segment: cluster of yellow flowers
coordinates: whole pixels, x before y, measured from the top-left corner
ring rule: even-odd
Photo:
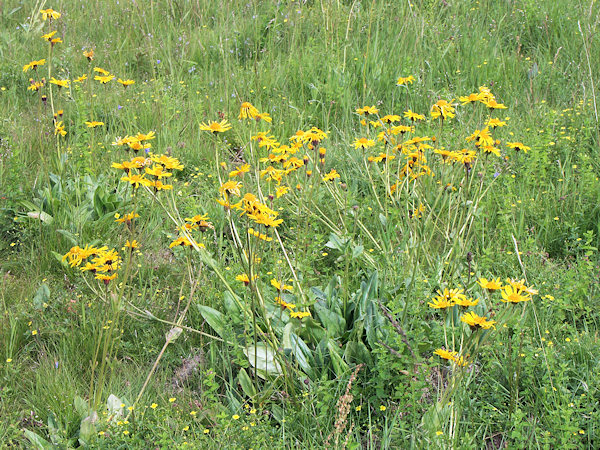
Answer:
[[[214,229],[213,224],[209,220],[209,215],[199,214],[189,218],[185,218],[185,223],[179,230],[182,234],[176,239],[170,243],[169,248],[171,248],[179,246],[191,248],[195,246],[199,248],[205,248],[204,244],[198,242],[192,237],[191,233],[195,231],[205,232],[209,229]]]
[[[488,280],[485,278],[480,278],[477,283],[484,289],[491,293],[491,292],[500,291],[502,296],[501,301],[507,303],[518,303],[531,300],[532,296],[538,294],[537,290],[525,285],[525,280],[514,280],[510,278],[506,278],[506,284],[502,285],[500,278]]]
[[[104,246],[100,248],[86,245],[83,249],[78,246],[72,247],[63,257],[63,261],[67,260],[71,267],[79,267],[82,272],[89,272],[95,275],[95,278],[102,281],[106,284],[117,277],[118,271],[121,266],[122,261],[119,255],[114,249],[108,250],[108,247]],[[134,248],[136,245],[128,242],[127,241],[126,247]],[[81,266],[84,261],[85,265]]]
[[[268,113],[260,113],[257,108],[252,105],[251,103],[247,102],[243,102],[241,105],[239,114],[238,119],[242,120],[243,119],[253,119],[257,121],[263,120],[268,123],[272,123],[272,119]]]
[[[57,86],[59,89],[71,87],[71,79],[58,79],[50,75],[51,71],[52,51],[55,45],[63,42],[62,37],[56,37],[57,30],[46,33],[40,37],[51,44],[48,74],[49,79],[47,83]],[[42,89],[46,84],[47,78],[43,77],[39,80],[29,79],[28,90],[40,93],[42,102],[46,104],[48,96],[41,93]],[[93,79],[105,85],[116,77],[106,70],[99,67],[94,67],[93,72],[98,74]],[[44,21],[48,20],[50,24],[61,17],[62,14],[50,8],[40,10]],[[37,71],[38,68],[46,64],[46,59],[34,60],[23,66],[23,72],[27,72],[31,70]],[[54,121],[54,135],[65,137],[67,133],[63,122],[58,120],[55,114]],[[84,122],[88,128],[94,128],[105,125],[99,121],[92,120]],[[83,50],[83,55],[91,62],[94,58],[94,50]],[[126,88],[136,82],[129,79],[123,81],[120,77],[117,81]],[[86,73],[72,80],[76,83],[83,83],[88,77]],[[53,96],[50,96],[51,101]]]
[[[173,189],[173,185],[163,183],[162,179],[171,177],[173,173],[167,170],[182,170],[183,166],[178,159],[165,155],[160,155],[150,154],[149,157],[138,156],[128,161],[124,161],[120,163],[113,163],[111,167],[122,170],[126,173],[120,180],[129,182],[136,190],[140,185],[153,188],[155,192],[162,190],[168,190]],[[147,179],[147,175],[151,177]]]
[[[506,122],[494,117],[489,117],[483,129],[474,132],[466,138],[466,142],[473,142],[475,148],[465,148],[458,150],[449,150],[443,147],[437,148],[433,146],[437,138],[426,136],[410,136],[406,141],[404,136],[415,132],[415,123],[425,121],[426,117],[409,109],[403,112],[403,117],[413,124],[401,124],[402,117],[395,114],[380,115],[379,109],[375,105],[356,108],[356,114],[361,117],[360,123],[364,126],[378,130],[377,141],[382,143],[384,147],[383,152],[378,148],[375,140],[364,136],[355,139],[352,145],[356,149],[366,150],[374,147],[378,153],[367,157],[368,162],[379,163],[386,163],[396,158],[397,154],[403,155],[405,162],[398,164],[397,180],[401,181],[407,177],[412,181],[425,175],[436,176],[427,163],[426,151],[431,150],[442,157],[442,162],[447,164],[460,163],[469,171],[479,152],[490,153],[502,157],[499,147],[501,141],[492,137],[491,130],[506,126]],[[497,102],[493,93],[485,86],[481,86],[478,93],[459,98],[463,105],[474,102],[480,102],[487,106],[490,111],[507,108],[502,104]],[[441,99],[430,108],[430,118],[444,121],[455,117],[456,113],[454,99],[449,101]],[[527,152],[530,148],[520,142],[507,142],[506,146],[517,151]],[[411,76],[399,78],[397,85],[407,87],[416,79]],[[389,187],[392,195],[397,189],[397,181]],[[389,152],[390,147],[394,153]]]
[[[485,278],[480,278],[477,283],[484,289],[489,292],[501,291],[502,296],[501,301],[508,303],[514,304],[530,300],[532,296],[538,294],[538,291],[525,285],[525,280],[514,280],[508,277],[505,285],[502,285],[500,278],[488,280]],[[440,310],[451,308],[458,306],[464,309],[478,304],[480,300],[466,297],[463,289],[447,289],[437,291],[437,295],[433,297],[432,301],[428,303],[429,307]],[[487,330],[495,327],[496,321],[484,316],[480,316],[472,311],[463,314],[460,318],[461,322],[465,323],[474,331],[481,329]],[[457,352],[453,352],[440,348],[435,351],[434,354],[463,366],[467,364],[466,358],[459,356]]]
[[[154,131],[149,131],[151,132],[145,134],[139,133],[135,136],[117,137],[112,144],[114,146],[126,146],[125,149],[127,150],[131,149],[135,153],[141,150],[145,151],[151,148],[151,144],[145,141],[153,140],[156,137]]]

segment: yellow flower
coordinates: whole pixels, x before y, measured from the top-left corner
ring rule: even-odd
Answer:
[[[255,118],[258,122],[258,120],[262,120],[268,123],[272,123],[272,119],[269,113],[267,113],[263,112],[256,115]]]
[[[374,146],[375,144],[374,140],[372,140],[362,137],[363,138],[358,138],[353,142],[353,146],[357,149],[363,149],[363,150]]]
[[[247,286],[249,285],[250,281],[250,280],[247,274],[244,273],[244,274],[237,275],[235,279],[238,281],[242,282]],[[255,275],[254,274],[253,279],[257,279],[258,277],[259,276]]]
[[[67,132],[65,129],[62,121],[56,122],[54,134],[57,135],[59,134],[64,137],[67,133]]]
[[[276,188],[276,197],[279,198],[284,195],[288,193],[289,189],[289,187],[287,186],[280,186]]]
[[[283,310],[284,309],[287,309],[292,310],[296,308],[296,305],[291,303],[288,303],[278,296],[274,299],[275,303],[281,306]]]
[[[381,405],[379,409],[381,410],[379,411],[384,411],[388,408],[385,407],[387,406]]]
[[[371,156],[366,159],[370,162],[384,162],[386,161],[395,159],[395,155],[389,155],[385,153],[381,152],[380,152],[378,156]]]
[[[184,166],[180,163],[178,159],[165,155],[157,155],[151,154],[151,160],[156,163],[161,164],[165,169],[172,170],[183,170]]]
[[[455,300],[455,304],[464,307],[475,306],[479,303],[479,299],[474,300],[473,298],[466,298],[466,296],[461,297],[463,298],[456,298]]]
[[[45,64],[46,62],[45,58],[40,60],[32,61],[29,63],[23,66],[23,72],[27,72],[30,69],[36,70],[38,66],[41,66]]]
[[[250,164],[244,164],[236,169],[236,170],[230,172],[229,175],[230,178],[236,177],[244,174],[249,172],[250,168]]]
[[[425,116],[420,114],[415,113],[410,110],[404,112],[404,117],[414,122],[418,120],[421,121],[425,120]]]
[[[96,121],[86,121],[85,124],[86,124],[88,128],[94,128],[96,127],[105,125],[104,122]]]
[[[83,82],[83,81],[87,80],[87,75],[85,74],[73,80],[74,82],[79,83]]]
[[[412,84],[415,80],[414,76],[411,75],[407,77],[399,77],[396,84],[399,86],[405,85]]]
[[[110,74],[109,72],[104,69],[103,69],[99,67],[94,67],[93,71],[97,73],[100,73],[101,75],[105,75],[105,76]]]
[[[50,8],[43,10],[39,10],[42,15],[44,21],[48,19],[57,19],[61,17],[61,13],[58,12]]]
[[[449,102],[445,100],[440,100],[435,104],[431,108],[430,115],[435,119],[441,117],[442,120],[455,117],[455,110],[451,103],[454,99]]]
[[[173,174],[169,172],[164,171],[164,167],[161,165],[155,165],[151,168],[145,168],[146,175],[147,174],[155,177],[158,179],[166,178],[167,177],[171,177]]]
[[[379,110],[373,105],[374,106],[365,106],[361,108],[356,109],[356,113],[360,115],[364,115],[367,116],[371,114],[373,115],[378,114]]]
[[[219,133],[225,132],[232,128],[230,124],[229,124],[227,120],[223,120],[220,122],[209,122],[208,124],[204,123],[204,122],[200,124],[200,130],[205,131],[213,132],[214,134]]]
[[[239,415],[235,414],[232,416],[233,421],[234,420],[238,420],[240,417]]]
[[[502,297],[501,301],[508,303],[517,303],[531,300],[531,296],[530,294],[512,286],[510,285],[504,287],[501,293]]]
[[[53,31],[44,35],[42,35],[42,38],[47,41],[50,42],[55,34],[57,33],[57,31]]]
[[[241,104],[240,111],[240,115],[239,113],[238,119],[247,119],[249,118],[254,119],[259,113],[259,111],[249,102],[244,102]]]
[[[330,172],[323,177],[323,181],[328,182],[326,181],[331,181],[337,178],[340,178],[340,176],[338,172],[334,169],[333,168]]]
[[[495,328],[494,323],[495,325],[496,321],[489,320],[485,317],[479,316],[473,312],[469,312],[461,316],[461,321],[469,325],[472,329],[476,329],[481,328],[486,329]]]
[[[138,188],[140,184],[148,187],[152,185],[152,182],[144,177],[144,175],[134,174],[130,174],[130,175],[122,177],[121,180],[129,182],[133,187],[137,189]]]
[[[60,87],[69,87],[69,80],[58,80],[53,77],[50,79],[50,83],[53,84],[54,84]]]
[[[155,409],[156,409],[158,405],[156,403],[152,403],[150,406],[150,408]]]
[[[92,49],[84,51],[83,52],[83,56],[84,56],[89,60],[87,61],[92,61],[92,60],[94,57],[94,50]]]
[[[511,286],[516,289],[518,289],[527,292],[527,293],[532,295],[536,295],[540,292],[537,290],[532,287],[528,287],[524,284],[525,280],[524,279],[520,280],[515,280],[508,278],[507,278],[506,282]]]
[[[131,243],[128,239],[124,245],[125,248],[129,248],[133,249],[135,248],[139,248],[140,246],[137,240],[132,240]]]
[[[488,280],[485,278],[481,278],[476,282],[484,289],[486,289],[491,292],[492,291],[498,290],[502,289],[502,285],[500,279],[500,278]]]
[[[94,80],[98,81],[102,84],[106,84],[111,81],[114,77],[111,73],[107,75],[100,76],[96,76],[95,75]]]
[[[134,137],[139,141],[152,140],[156,138],[155,132],[153,131],[149,131],[147,134],[139,133]]]
[[[132,220],[135,218],[141,217],[136,213],[132,212],[121,216],[117,213],[116,215],[115,213],[115,222],[119,223],[123,223],[127,225],[130,225]]]
[[[499,120],[501,119],[494,118],[490,118],[487,123],[487,126],[493,128],[506,126],[507,125],[506,122]]]
[[[390,123],[399,122],[401,119],[402,118],[398,115],[385,115],[379,120],[384,123]]]
[[[449,301],[445,299],[435,298],[434,297],[433,302],[434,303],[428,302],[428,306],[435,309],[444,309],[452,307],[455,303],[453,301]]]
[[[193,240],[191,241],[186,237],[185,236],[181,236],[174,241],[169,245],[169,249],[177,246],[192,247],[194,246],[194,244],[200,248],[205,248],[205,246],[204,245]]]
[[[242,186],[242,183],[231,180],[222,184],[219,189],[219,193],[221,194],[240,196],[240,190]]]
[[[455,352],[451,352],[442,348],[441,348],[434,350],[434,354],[439,356],[444,359],[452,361],[454,361],[456,356],[459,353]]]
[[[135,82],[135,81],[130,79],[124,80],[123,80],[120,78],[117,79],[118,83],[122,84],[125,88],[129,86],[134,84]]]
[[[290,317],[292,318],[296,318],[300,319],[311,316],[311,313],[308,311],[297,312],[291,311],[290,313]]]
[[[462,289],[450,289],[450,291],[446,288],[442,291],[438,290],[437,293],[438,294],[434,299],[434,303],[427,303],[430,307],[439,309],[448,307],[452,306],[459,300],[466,299]]]
[[[272,286],[276,288],[279,292],[283,291],[287,291],[292,292],[293,288],[294,287],[290,285],[286,285],[282,282],[279,282],[276,278],[270,280],[270,282]]]
[[[506,144],[508,147],[517,151],[522,151],[526,153],[526,152],[532,148],[529,147],[524,145],[523,143],[519,142],[507,142]]]
[[[504,104],[498,103],[495,99],[491,99],[487,101],[482,102],[489,108],[492,109],[507,109],[507,108]]]
[[[478,93],[473,93],[466,96],[461,96],[459,97],[459,101],[461,101],[462,105],[465,105],[469,103],[473,103],[477,101],[479,101],[480,98]]]

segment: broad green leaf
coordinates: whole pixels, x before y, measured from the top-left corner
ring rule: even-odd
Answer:
[[[44,304],[47,305],[50,299],[50,291],[48,285],[44,283],[39,287],[34,296],[33,301],[33,305],[35,309],[40,310],[44,309]]]
[[[248,397],[252,398],[256,395],[256,391],[255,387],[250,378],[247,372],[244,368],[241,368],[239,372],[238,379],[241,387],[244,392]]]
[[[364,248],[362,245],[358,245],[354,247],[353,246],[352,257],[353,259],[357,258],[359,256],[363,253]]]
[[[33,448],[40,450],[52,449],[53,448],[52,444],[30,430],[26,429],[25,428],[24,433],[29,440],[33,446]]]
[[[244,352],[252,366],[256,368],[259,376],[263,376],[260,372],[272,375],[279,375],[282,373],[280,364],[275,357],[275,352],[263,343],[258,343],[256,346],[252,345],[245,349]]]
[[[292,351],[302,370],[311,376],[312,368],[309,362],[309,357],[310,359],[312,353],[308,347],[301,338],[292,332],[290,334]]]
[[[81,421],[79,433],[80,440],[83,440],[84,442],[89,444],[91,440],[96,434],[96,428],[95,424],[98,420],[98,414],[94,411],[90,415],[86,417]]]
[[[74,405],[75,409],[80,416],[82,418],[88,415],[89,415],[89,408],[88,404],[82,397],[78,396],[77,395],[74,399]]]
[[[345,375],[349,371],[349,367],[346,362],[344,362],[342,357],[339,353],[339,349],[335,341],[329,338],[327,345],[331,359],[334,370],[336,376],[341,377]]]
[[[210,307],[203,305],[197,305],[198,308],[202,316],[219,336],[223,338],[225,329],[225,321],[224,317],[222,313]]]
[[[318,301],[314,304],[314,308],[322,324],[327,331],[328,335],[335,337],[340,337],[344,333],[346,325],[345,319],[339,314],[329,309],[322,300],[316,300]]]
[[[119,398],[112,393],[107,400],[107,407],[109,414],[115,417],[123,416],[123,408],[121,405],[125,403]]]

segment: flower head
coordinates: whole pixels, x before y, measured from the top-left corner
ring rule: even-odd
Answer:
[[[502,296],[501,301],[508,303],[518,303],[531,300],[531,294],[525,291],[511,285],[506,285],[502,290],[501,294]]]
[[[52,20],[53,19],[57,19],[61,17],[61,13],[50,8],[44,10],[40,10],[40,14],[42,14],[42,17],[44,21],[48,19]]]
[[[323,177],[323,181],[331,181],[337,178],[340,178],[340,176],[338,172],[334,169],[333,168],[330,172]]]
[[[238,118],[239,119],[254,119],[259,113],[258,109],[253,106],[250,102],[243,102],[240,107],[240,112]]]
[[[134,84],[135,82],[135,81],[130,79],[124,80],[123,81],[120,77],[119,79],[118,77],[117,82],[124,86],[124,88],[128,88],[127,87]]]
[[[469,312],[461,316],[461,321],[469,325],[473,330],[481,328],[486,329],[495,328],[496,321],[489,320],[485,317],[479,316],[473,312]]]
[[[414,76],[410,75],[407,77],[399,77],[396,84],[398,85],[396,86],[406,86],[413,83],[415,80]]]
[[[88,50],[83,51],[83,56],[87,58],[89,60],[87,61],[92,61],[94,57],[94,50],[92,49]]]
[[[106,84],[111,81],[114,77],[114,75],[108,74],[106,75],[99,75],[94,77],[94,80],[98,81],[102,84]]]
[[[374,105],[372,106],[365,106],[361,108],[356,109],[356,113],[359,115],[365,115],[365,116],[378,114],[379,110]]]
[[[85,124],[86,124],[88,128],[94,128],[96,127],[105,125],[104,122],[96,121],[86,121]]]
[[[453,99],[449,102],[445,100],[440,100],[435,104],[431,108],[430,113],[433,119],[440,118],[445,121],[446,119],[455,117],[455,109],[452,104]]]
[[[215,134],[224,132],[232,128],[227,120],[223,120],[220,122],[209,122],[208,124],[204,123],[200,123],[200,130],[207,131],[211,132]]]
[[[45,58],[40,60],[32,61],[29,63],[23,66],[23,72],[26,72],[31,69],[36,70],[37,68],[38,67],[44,65],[46,62]]]
[[[69,80],[57,80],[56,78],[52,77],[51,76],[50,83],[56,85],[60,87],[65,87],[65,88],[69,87]]]
[[[353,142],[353,146],[357,149],[359,149],[359,148],[364,150],[368,148],[373,147],[375,144],[374,140],[372,140],[362,137],[363,138],[358,138]]]
[[[502,285],[500,279],[501,278],[487,280],[486,278],[481,278],[476,282],[484,289],[486,289],[491,292],[492,291],[498,290],[502,289]]]
[[[62,121],[60,121],[56,123],[54,133],[56,135],[60,134],[60,135],[64,137],[67,133],[67,132],[64,127],[64,125]]]
[[[404,117],[414,122],[419,121],[423,121],[425,120],[425,116],[424,115],[415,113],[410,110],[404,112]]]
[[[506,144],[508,147],[517,151],[522,151],[526,153],[527,151],[531,149],[531,148],[527,146],[520,142],[507,142]]]

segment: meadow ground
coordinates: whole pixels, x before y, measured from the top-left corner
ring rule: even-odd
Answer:
[[[599,8],[594,1],[470,0],[357,1],[75,0],[0,0],[0,440],[2,447],[185,448],[600,448],[599,258],[600,204],[599,129],[596,80],[600,73]]]

